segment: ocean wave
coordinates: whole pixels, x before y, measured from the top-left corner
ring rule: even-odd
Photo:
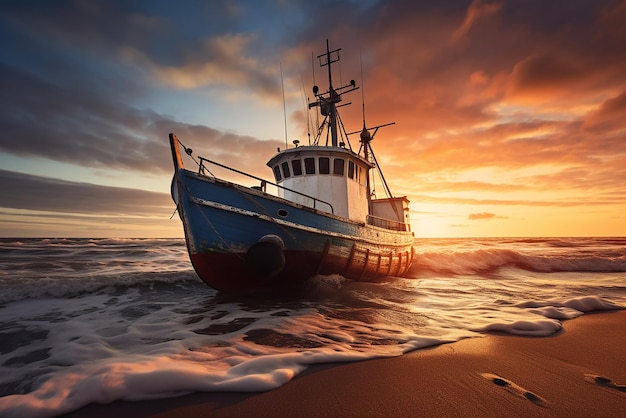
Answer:
[[[595,252],[591,255],[586,255],[578,253],[570,254],[562,252],[557,254],[540,254],[524,253],[509,249],[490,248],[465,251],[436,251],[416,252],[409,274],[413,276],[428,271],[436,273],[453,274],[471,274],[482,273],[504,267],[514,267],[525,270],[544,273],[559,272],[602,272],[606,273],[617,272],[626,272],[626,256],[619,252],[607,252],[603,253]]]
[[[57,277],[51,278],[23,278],[11,280],[5,277],[0,281],[0,305],[11,302],[30,299],[53,298],[68,298],[101,291],[147,285],[185,283],[202,284],[192,270],[183,270],[181,271],[153,272],[110,274],[93,275],[89,277],[79,277],[61,279]]]

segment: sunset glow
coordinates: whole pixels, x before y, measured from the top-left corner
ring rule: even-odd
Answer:
[[[248,1],[184,3],[75,0],[63,2],[7,2],[1,8],[0,89],[2,93],[0,157],[0,237],[183,237],[169,193],[172,166],[167,135],[173,131],[198,154],[269,179],[272,174],[264,162],[295,138],[307,145],[306,101],[314,81],[322,86],[323,72],[310,59],[324,51],[327,38],[332,48],[341,48],[341,67],[334,76],[341,85],[354,78],[362,89],[348,97],[352,104],[340,109],[348,133],[362,128],[361,93],[369,126],[396,123],[379,131],[372,143],[392,192],[410,199],[415,237],[626,236],[626,1],[455,1],[451,2],[349,1],[296,2]],[[282,94],[284,85],[288,125],[285,139]],[[352,147],[358,149],[358,136],[350,136]]]

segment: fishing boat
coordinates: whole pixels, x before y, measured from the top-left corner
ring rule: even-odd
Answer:
[[[387,197],[375,198],[372,188],[372,175],[379,167],[370,143],[380,128],[391,124],[367,128],[363,116],[363,130],[347,133],[337,110],[343,95],[358,89],[354,80],[341,87],[333,87],[331,66],[339,60],[339,49],[331,50],[327,41],[326,52],[318,56],[320,67],[328,67],[328,89],[322,93],[317,86],[313,87],[314,100],[309,100],[308,109],[323,120],[306,146],[295,140],[292,146],[281,149],[267,162],[273,176],[272,182],[203,157],[194,158],[197,168],[190,170],[184,167],[182,150],[191,156],[192,152],[173,132],[169,136],[174,166],[174,175],[171,192],[183,225],[190,260],[198,276],[209,286],[223,292],[251,292],[264,288],[280,288],[319,275],[337,274],[355,281],[376,281],[392,276],[404,276],[412,262],[414,235],[410,228],[409,202],[406,196],[393,197],[380,171]],[[209,169],[214,166],[232,171],[257,183],[250,187],[214,176]],[[359,133],[360,144],[358,152],[353,151],[348,136]]]

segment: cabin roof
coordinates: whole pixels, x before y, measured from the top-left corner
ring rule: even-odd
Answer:
[[[266,164],[271,167],[283,160],[287,158],[291,158],[299,156],[306,157],[319,156],[323,157],[326,156],[345,157],[343,158],[349,157],[358,161],[366,167],[373,168],[374,164],[366,160],[361,156],[347,148],[340,147],[318,146],[300,146],[291,148],[281,151],[272,157]]]
[[[385,202],[400,201],[404,201],[408,203],[410,202],[407,196],[398,196],[394,197],[386,198],[381,198],[373,199],[373,201],[380,202]]]

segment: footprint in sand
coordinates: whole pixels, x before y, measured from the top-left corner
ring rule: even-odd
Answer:
[[[611,379],[602,376],[590,374],[585,374],[585,380],[591,383],[595,384],[622,392],[626,392],[626,385],[622,385],[614,383]]]
[[[501,387],[511,393],[515,395],[526,399],[540,406],[545,407],[547,406],[547,401],[534,393],[518,385],[513,382],[503,378],[497,375],[489,373],[482,373],[481,375],[495,384]]]

